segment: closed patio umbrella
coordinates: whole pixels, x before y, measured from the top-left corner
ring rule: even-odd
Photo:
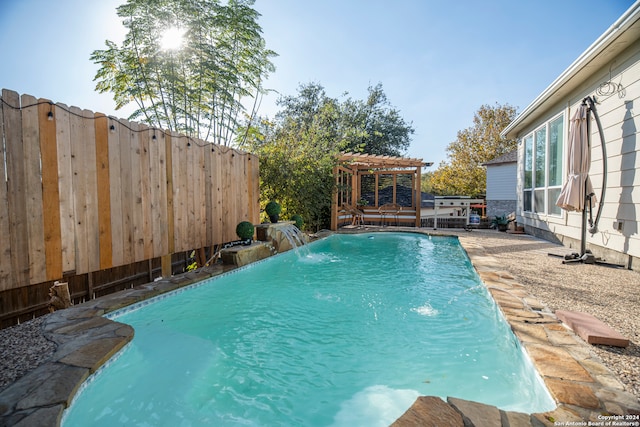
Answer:
[[[567,211],[576,211],[580,212],[584,211],[586,196],[591,195],[590,200],[593,206],[595,199],[592,185],[588,175],[591,161],[591,157],[589,139],[589,128],[588,124],[589,114],[589,108],[584,101],[578,109],[572,118],[570,126],[567,165],[567,179],[556,202],[556,205]]]

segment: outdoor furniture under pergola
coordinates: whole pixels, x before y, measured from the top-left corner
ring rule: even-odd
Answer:
[[[339,163],[334,170],[337,189],[332,205],[332,218],[331,229],[336,230],[342,225],[367,224],[384,225],[392,219],[399,225],[420,226],[420,196],[421,168],[430,165],[417,158],[412,158],[351,153],[343,153],[338,157]],[[353,210],[363,213],[354,222]],[[394,205],[393,212],[389,211],[388,207]]]

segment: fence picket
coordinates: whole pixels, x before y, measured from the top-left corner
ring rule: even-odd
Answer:
[[[21,287],[29,285],[29,262],[28,237],[25,167],[25,157],[22,139],[22,121],[19,95],[14,91],[3,90],[2,97],[6,104],[3,112],[5,145],[6,154],[8,214],[10,228],[9,236],[11,250],[10,254],[12,273],[13,287]]]
[[[129,129],[131,123],[125,120],[120,120],[120,124],[115,126],[119,133],[120,165],[122,196],[122,234],[121,236],[123,248],[123,264],[133,263],[135,259],[134,254],[134,234],[133,211],[134,205],[132,184],[132,171],[133,167],[132,158],[132,133]]]
[[[0,202],[0,237],[1,241],[0,248],[0,291],[9,288],[12,283],[11,252],[10,227],[8,205],[7,182],[5,178],[7,172],[5,167],[6,162],[4,142],[5,138],[3,136],[5,128],[4,110],[10,108],[4,106],[4,98],[2,98],[0,105]],[[4,93],[1,94],[4,97]]]
[[[151,200],[150,185],[150,157],[149,148],[151,137],[150,131],[148,127],[141,124],[139,129],[140,147],[140,202],[142,222],[141,221],[142,237],[142,243],[143,259],[149,259],[153,258],[153,244]]]
[[[125,264],[124,257],[123,222],[122,193],[122,180],[120,142],[120,133],[116,127],[116,120],[110,116],[108,123],[109,177],[110,199],[110,214],[111,230],[112,234],[111,239],[112,245],[111,249],[113,266],[120,266]]]
[[[95,113],[94,119],[96,158],[97,197],[98,209],[99,239],[99,259],[100,269],[105,269],[113,266],[112,246],[111,213],[110,178],[110,169],[109,158],[110,156],[108,136],[108,119],[103,113]]]
[[[29,273],[29,283],[37,283],[46,281],[46,265],[44,235],[43,203],[41,167],[38,107],[36,98],[29,95],[22,95],[21,99],[22,111],[22,141],[24,154],[26,205],[26,214],[28,237]]]
[[[58,110],[49,100],[39,99],[38,104],[40,149],[42,165],[42,206],[39,208],[45,211],[43,215],[44,248],[46,267],[46,280],[55,280],[63,277],[62,256],[62,242],[60,218],[60,202],[58,182],[58,166],[55,116]],[[52,112],[53,117],[49,119]]]
[[[58,182],[60,205],[61,242],[63,273],[69,272],[70,273],[76,271],[76,260],[75,256],[76,250],[75,242],[76,236],[75,232],[73,198],[73,178],[71,156],[71,129],[69,108],[63,104],[56,104],[56,110],[55,118],[57,149],[58,177]]]

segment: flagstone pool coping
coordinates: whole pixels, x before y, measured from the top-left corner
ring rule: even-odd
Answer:
[[[567,328],[508,272],[503,270],[497,260],[485,252],[479,239],[470,234],[457,236],[478,274],[511,326],[558,405],[555,410],[543,413],[529,414],[502,411],[492,406],[449,397],[446,402],[438,397],[429,396],[421,397],[392,425],[397,426],[425,425],[434,420],[453,426],[539,426],[582,425],[627,419],[632,426],[640,412],[640,404],[634,395],[625,391],[618,378],[589,351],[589,345]],[[47,316],[43,324],[43,334],[58,346],[50,360],[28,373],[0,392],[0,426],[30,427],[39,426],[47,427],[60,425],[63,414],[84,381],[134,338],[133,327],[102,317],[106,314],[229,271],[228,267],[216,266],[146,284],[83,303]],[[438,235],[456,235],[450,231],[437,232],[410,228],[399,230]],[[378,231],[395,231],[388,227]]]

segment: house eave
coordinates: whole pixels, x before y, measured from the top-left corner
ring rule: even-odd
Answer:
[[[633,5],[588,48],[553,82],[518,115],[501,133],[504,138],[513,139],[518,137],[520,132],[535,121],[549,107],[560,101],[569,94],[600,68],[609,64],[614,57],[640,38],[640,1],[636,1]]]

